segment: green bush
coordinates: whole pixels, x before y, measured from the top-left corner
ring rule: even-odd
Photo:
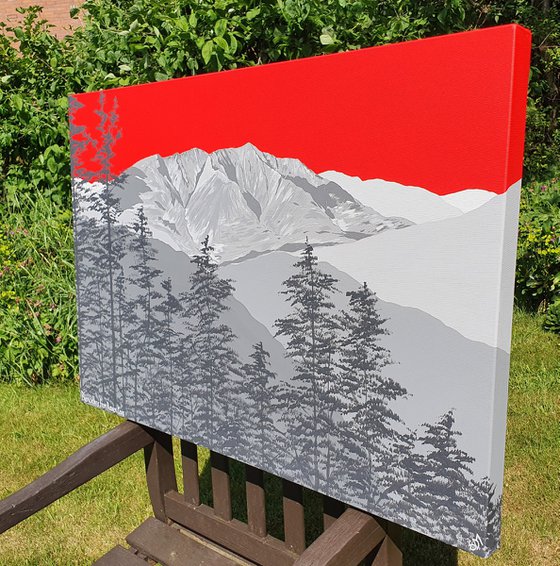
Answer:
[[[82,26],[72,35],[57,40],[37,7],[23,10],[24,22],[17,26],[0,25],[0,157],[0,208],[2,230],[0,247],[0,379],[34,383],[54,379],[75,379],[77,371],[70,218],[70,172],[67,113],[67,94],[134,84],[394,42],[510,22],[523,23],[533,31],[534,39],[525,163],[526,177],[549,178],[558,169],[560,146],[556,115],[560,64],[560,15],[558,6],[519,0],[485,2],[461,0],[274,0],[266,3],[253,0],[87,0],[81,9]],[[559,282],[538,275],[543,264],[553,263],[553,253],[538,254],[537,246],[553,246],[552,242],[536,244],[526,237],[520,260],[523,265],[520,296],[532,304],[550,300]],[[538,233],[536,218],[529,223],[537,241],[549,232]]]
[[[544,322],[544,328],[549,331],[560,334],[560,299],[558,299],[549,306]]]
[[[521,201],[517,263],[516,291],[518,303],[528,309],[546,311],[549,305],[560,297],[560,183],[556,178],[548,183],[533,183],[523,188]]]
[[[71,212],[56,206],[39,194],[35,200],[25,196],[10,208],[0,206],[0,381],[23,382],[30,384],[44,383],[49,380],[62,381],[74,380],[77,376],[77,347],[72,233],[71,224]]]

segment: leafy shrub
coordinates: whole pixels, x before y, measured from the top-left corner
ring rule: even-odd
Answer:
[[[71,229],[71,212],[55,206],[41,195],[33,201],[28,197],[23,197],[22,202],[10,208],[0,206],[0,381],[12,381],[36,384],[49,380],[68,381],[77,377],[77,347],[73,255],[73,241]]]
[[[558,299],[549,306],[544,322],[544,329],[560,334],[560,299]]]
[[[555,179],[549,183],[534,183],[522,188],[522,194],[520,212],[519,239],[517,259],[516,296],[520,305],[533,310],[538,309],[545,311],[556,298],[560,298],[560,183]]]

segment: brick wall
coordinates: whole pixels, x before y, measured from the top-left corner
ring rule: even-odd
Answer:
[[[69,13],[71,8],[80,4],[80,0],[0,0],[0,21],[8,23],[16,23],[22,16],[16,12],[16,8],[34,5],[43,5],[43,18],[46,19],[55,26],[54,31],[59,37],[69,33],[71,26],[76,27],[78,23],[75,19],[71,19]]]

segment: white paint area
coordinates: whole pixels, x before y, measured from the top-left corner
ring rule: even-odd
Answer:
[[[355,242],[317,249],[318,257],[360,281],[366,281],[381,299],[401,305],[421,309],[472,340],[478,341],[510,351],[511,313],[515,268],[516,223],[521,181],[517,181],[506,193],[496,196],[478,208],[460,216],[425,223],[398,230],[392,230]]]

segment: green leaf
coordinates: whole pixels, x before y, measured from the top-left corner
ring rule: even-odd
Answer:
[[[327,33],[323,33],[320,37],[320,41],[322,45],[330,45],[334,43],[335,41],[333,37]]]
[[[175,23],[176,27],[183,31],[189,31],[189,23],[186,18],[185,16],[180,16],[180,17],[174,20],[174,25]]]
[[[219,19],[216,23],[214,27],[214,30],[217,36],[222,36],[226,33],[227,29],[227,20],[223,19]]]
[[[189,16],[189,23],[193,29],[194,28],[195,28],[197,24],[197,19],[196,15],[194,11],[193,10]]]
[[[204,44],[201,51],[202,57],[205,64],[208,64],[214,52],[214,44],[212,40],[207,40]]]
[[[217,37],[213,40],[216,44],[217,45],[226,52],[230,51],[229,50],[229,46],[226,40],[222,37]]]
[[[261,12],[261,11],[260,7],[255,7],[247,12],[246,16],[247,20],[251,20],[257,17]]]
[[[19,113],[23,108],[23,100],[20,94],[13,94],[12,99],[14,106]]]

